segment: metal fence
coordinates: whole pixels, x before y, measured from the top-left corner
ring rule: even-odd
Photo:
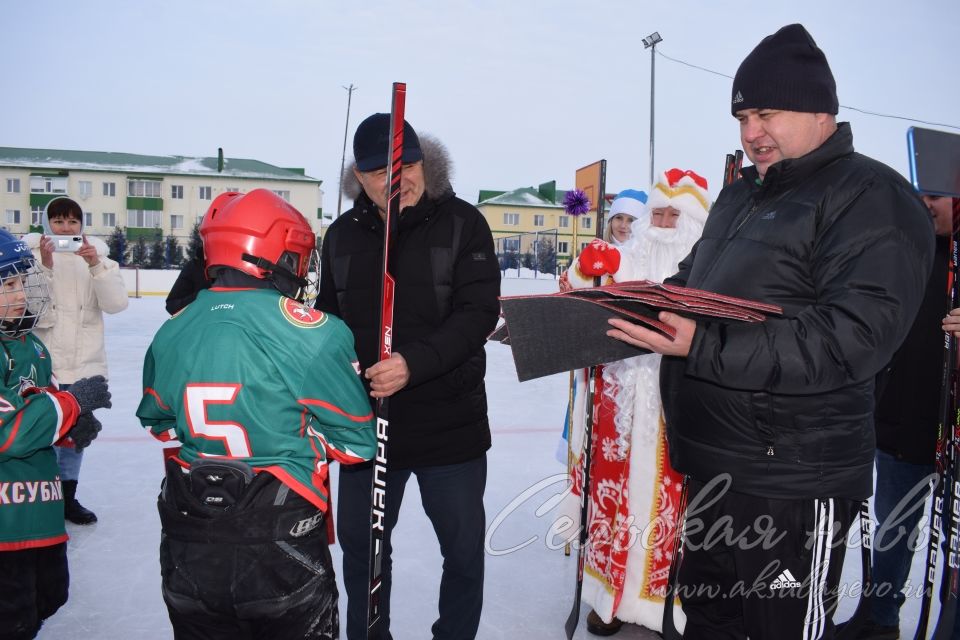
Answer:
[[[528,269],[534,272],[534,278],[541,272],[557,276],[558,270],[557,250],[558,234],[557,228],[542,231],[522,233],[506,236],[502,236],[495,239],[496,251],[501,271],[517,269],[518,277],[521,268]]]

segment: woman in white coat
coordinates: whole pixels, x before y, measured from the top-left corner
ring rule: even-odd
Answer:
[[[48,202],[43,219],[44,234],[32,233],[22,238],[36,255],[39,251],[42,275],[49,280],[52,300],[45,314],[38,321],[33,333],[48,347],[53,359],[53,371],[63,390],[80,378],[98,375],[108,377],[105,347],[103,313],[118,313],[128,306],[128,294],[117,263],[107,257],[108,249],[104,241],[83,235],[83,212],[78,203],[68,197],[58,197]],[[78,502],[76,496],[82,453],[66,447],[56,447],[64,493],[65,518],[76,524],[90,524],[97,521],[96,515]],[[73,247],[71,238],[80,238],[80,248]]]

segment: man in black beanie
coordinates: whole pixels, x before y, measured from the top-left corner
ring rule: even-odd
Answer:
[[[739,122],[743,149],[753,164],[718,195],[699,241],[668,283],[780,305],[784,315],[753,324],[691,319],[664,312],[659,319],[677,329],[675,341],[624,320],[611,319],[609,335],[662,354],[661,386],[671,461],[676,470],[690,477],[684,553],[679,576],[679,593],[686,617],[685,639],[810,639],[835,637],[834,614],[845,549],[844,538],[861,505],[873,492],[874,380],[902,342],[921,303],[934,252],[934,234],[929,215],[906,180],[889,167],[855,152],[849,123],[836,123],[838,104],[834,79],[824,54],[802,26],[795,23],[764,39],[743,61],[732,84],[731,111]]]
[[[397,522],[407,480],[415,474],[424,510],[435,530],[443,559],[438,618],[430,629],[435,640],[475,638],[479,625],[483,599],[485,514],[483,500],[486,478],[486,452],[491,443],[484,381],[486,336],[494,329],[499,313],[500,272],[490,229],[478,209],[455,196],[449,181],[449,163],[444,146],[427,136],[419,137],[409,123],[404,123],[399,223],[389,255],[396,286],[391,358],[378,362],[380,289],[382,275],[384,220],[387,203],[387,154],[390,140],[389,113],[370,115],[358,126],[353,143],[355,161],[344,176],[344,192],[355,204],[331,225],[323,239],[320,292],[315,307],[341,317],[353,332],[359,363],[373,399],[389,396],[389,441],[386,487],[380,633],[368,635],[367,624],[372,472],[371,465],[344,466],[340,468],[338,494],[338,534],[343,553],[343,578],[347,595],[347,636],[348,640],[389,638],[392,575],[391,532]],[[409,637],[411,630],[401,630],[400,637]]]

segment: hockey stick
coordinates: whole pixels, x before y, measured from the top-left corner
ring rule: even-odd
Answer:
[[[730,177],[733,173],[734,157],[733,153],[726,154],[724,167],[723,174],[723,184],[726,185],[731,183]]]
[[[586,419],[583,447],[581,458],[583,462],[583,484],[581,488],[580,528],[578,544],[577,567],[577,577],[574,602],[565,624],[565,628],[567,640],[572,640],[574,633],[579,622],[584,570],[589,530],[588,523],[590,494],[590,468],[592,456],[592,431],[594,422],[596,418],[597,406],[595,391],[596,386],[595,382],[598,370],[596,367],[589,367],[588,374],[587,390],[588,395],[589,407]]]
[[[742,166],[743,154],[743,150],[737,150],[732,154],[727,154],[725,164],[723,176],[723,182],[724,186],[731,184],[740,178],[740,171]]]
[[[945,563],[941,579],[940,598],[941,606],[932,638],[936,640],[947,640],[952,637],[957,610],[958,592],[960,588],[960,522],[960,454],[958,450],[960,433],[960,413],[957,406],[957,378],[956,339],[951,333],[946,338],[954,346],[951,358],[949,344],[946,351],[948,360],[945,364],[945,375],[949,375],[947,382],[949,389],[941,395],[941,405],[946,395],[948,408],[941,407],[944,427],[950,431],[940,437],[946,437],[947,466],[940,483],[944,485],[942,493],[949,499],[944,503],[942,512],[949,521],[946,532],[948,544],[945,550]],[[948,273],[948,283],[950,294],[950,309],[956,308],[958,304],[958,239],[955,232],[951,241],[950,269]]]
[[[568,406],[566,419],[567,460],[567,476],[570,477],[574,463],[574,459],[572,447],[572,439],[571,434],[573,425],[574,405],[575,398],[574,394],[575,376],[575,372],[571,370],[569,376],[568,399]],[[568,558],[571,554],[571,546],[570,542],[566,542],[564,546],[564,555]]]
[[[391,133],[387,161],[387,174],[389,181],[387,207],[384,223],[384,233],[379,341],[379,361],[390,359],[392,352],[392,341],[395,282],[389,270],[389,255],[399,218],[406,83],[394,82],[392,90],[390,128]],[[388,414],[388,397],[377,399],[376,410],[376,426],[377,448],[373,468],[373,481],[371,491],[371,513],[367,631],[367,638],[380,638],[382,570],[385,531],[387,451],[389,419]]]
[[[940,416],[935,463],[939,475],[932,481],[931,524],[928,545],[923,595],[917,628],[914,636],[915,640],[926,640],[944,517],[947,505],[947,483],[956,473],[956,455],[947,448],[955,448],[957,433],[955,413],[956,409],[956,361],[957,349],[956,338],[949,331],[944,336],[944,354],[940,403]],[[957,241],[954,235],[948,273],[949,309],[955,308],[958,302],[957,279]],[[940,623],[943,616],[942,610],[937,623],[937,631],[945,627]],[[955,615],[956,601],[954,597],[951,618]],[[943,580],[947,579],[950,571],[945,569]],[[956,506],[960,506],[955,499],[950,501]],[[941,601],[944,594],[941,590]]]
[[[857,639],[859,631],[864,623],[870,619],[871,609],[869,600],[865,595],[873,592],[872,556],[873,538],[873,522],[870,515],[868,500],[863,500],[859,512],[861,535],[861,561],[862,565],[861,594],[856,609],[849,619],[843,625],[843,629],[837,633],[836,640]]]
[[[686,508],[689,476],[684,475],[682,480],[681,493],[677,509],[678,517],[677,521],[670,567],[668,574],[667,590],[664,596],[664,608],[661,627],[663,640],[682,640],[682,635],[676,628],[673,614],[675,593],[677,589],[680,563],[682,558],[684,539],[684,531],[686,516]]]
[[[582,457],[583,463],[583,483],[581,487],[580,528],[577,562],[578,564],[574,603],[565,624],[567,640],[571,640],[579,622],[586,552],[589,534],[589,511],[591,484],[591,471],[593,428],[597,415],[597,408],[599,404],[597,397],[596,380],[600,371],[597,367],[589,367],[587,375],[587,396],[589,409],[586,418]],[[595,237],[602,238],[604,217],[606,161],[601,159],[597,203],[597,212],[598,216]],[[601,284],[600,277],[594,277],[594,287]]]

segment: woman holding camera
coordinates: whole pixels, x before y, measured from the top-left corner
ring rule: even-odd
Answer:
[[[44,234],[32,233],[22,238],[35,255],[39,252],[42,273],[49,281],[52,301],[46,312],[39,318],[33,332],[46,346],[52,355],[54,376],[59,380],[62,391],[81,378],[97,375],[107,376],[103,313],[118,313],[128,306],[127,289],[116,262],[107,257],[108,247],[103,241],[83,234],[83,212],[78,202],[66,197],[56,197],[48,203],[43,216]],[[90,524],[97,521],[97,515],[77,502],[76,495],[82,456],[71,447],[56,447],[64,496],[65,519],[76,524]]]

